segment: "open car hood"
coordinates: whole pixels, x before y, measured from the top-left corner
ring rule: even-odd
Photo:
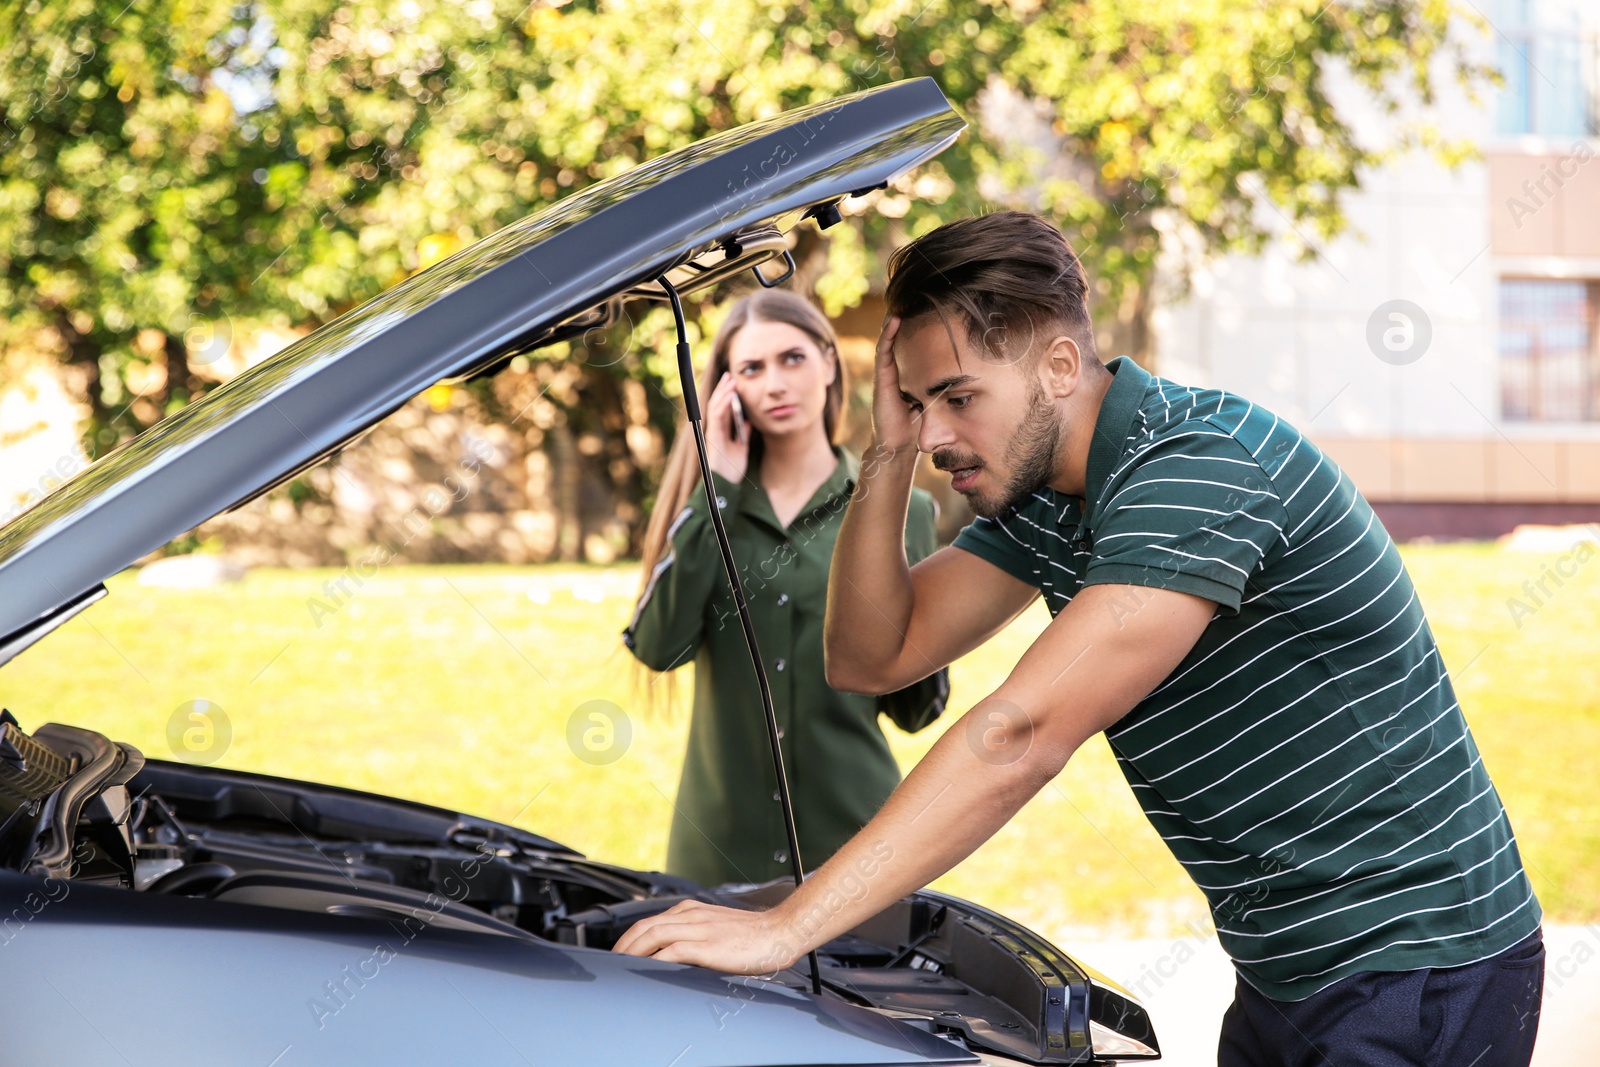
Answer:
[[[104,579],[226,509],[244,503],[332,453],[437,381],[484,370],[505,357],[606,323],[622,297],[646,295],[652,279],[670,269],[688,291],[783,253],[775,229],[805,213],[825,211],[843,197],[880,186],[938,153],[965,127],[932,80],[917,78],[787,112],[690,145],[574,194],[479,241],[336,319],[179,411],[79,473],[0,530],[0,663],[102,594]],[[769,262],[767,276],[783,272]]]

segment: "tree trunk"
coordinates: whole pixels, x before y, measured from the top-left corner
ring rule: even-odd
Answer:
[[[1137,283],[1129,286],[1117,307],[1101,309],[1101,314],[1096,317],[1096,344],[1101,361],[1107,362],[1121,355],[1129,355],[1150,373],[1157,373],[1151,328],[1152,306],[1149,283]]]
[[[555,501],[559,523],[557,537],[557,558],[563,562],[575,562],[581,560],[583,531],[579,509],[582,470],[572,433],[563,415],[547,433]]]
[[[84,369],[84,399],[91,408],[86,435],[90,439],[86,451],[91,460],[101,453],[99,433],[106,426],[110,413],[102,403],[100,360],[102,349],[99,343],[90,335],[78,333],[63,309],[55,314],[55,324],[67,347],[68,353],[66,362]]]

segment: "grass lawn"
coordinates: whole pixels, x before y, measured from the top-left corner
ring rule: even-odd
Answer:
[[[186,701],[207,700],[227,713],[233,736],[220,764],[399,795],[515,823],[609,861],[650,869],[661,865],[685,736],[684,716],[642,711],[630,658],[619,642],[637,583],[633,567],[392,567],[339,591],[323,588],[336,571],[259,569],[234,586],[191,591],[144,589],[127,574],[111,581],[111,595],[3,669],[0,700],[30,728],[48,721],[72,722],[132,743],[152,757],[173,758],[168,725]],[[1514,822],[1523,854],[1550,921],[1600,921],[1600,788],[1590,760],[1600,749],[1600,563],[1585,562],[1529,615],[1508,610],[1509,597],[1535,607],[1521,588],[1556,560],[1478,545],[1412,547],[1404,551],[1485,760]],[[1064,943],[1089,930],[1161,937],[1205,916],[1204,901],[1139,813],[1103,739],[1096,739],[1009,826],[937,886],[1014,915]],[[996,640],[953,668],[953,704],[944,722],[915,737],[889,731],[902,766],[910,766],[948,723],[999,682],[1048,617],[1036,607]],[[592,767],[567,748],[567,720],[579,704],[611,700],[629,713],[633,740],[622,759]]]

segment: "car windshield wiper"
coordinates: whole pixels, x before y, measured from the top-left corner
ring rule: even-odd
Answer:
[[[667,295],[673,312],[677,335],[676,354],[688,423],[693,432],[707,504],[721,557],[758,683],[775,773],[795,885],[799,887],[804,881],[804,869],[799,847],[793,809],[782,756],[780,736],[768,678],[726,530],[716,499],[695,382],[685,319],[678,291],[663,273],[657,280]],[[820,969],[816,952],[808,953],[813,992],[821,995]]]

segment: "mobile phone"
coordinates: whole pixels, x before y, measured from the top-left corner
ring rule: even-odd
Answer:
[[[741,401],[736,392],[733,397],[731,406],[732,416],[730,420],[730,436],[732,440],[742,442],[745,437],[745,420]]]

